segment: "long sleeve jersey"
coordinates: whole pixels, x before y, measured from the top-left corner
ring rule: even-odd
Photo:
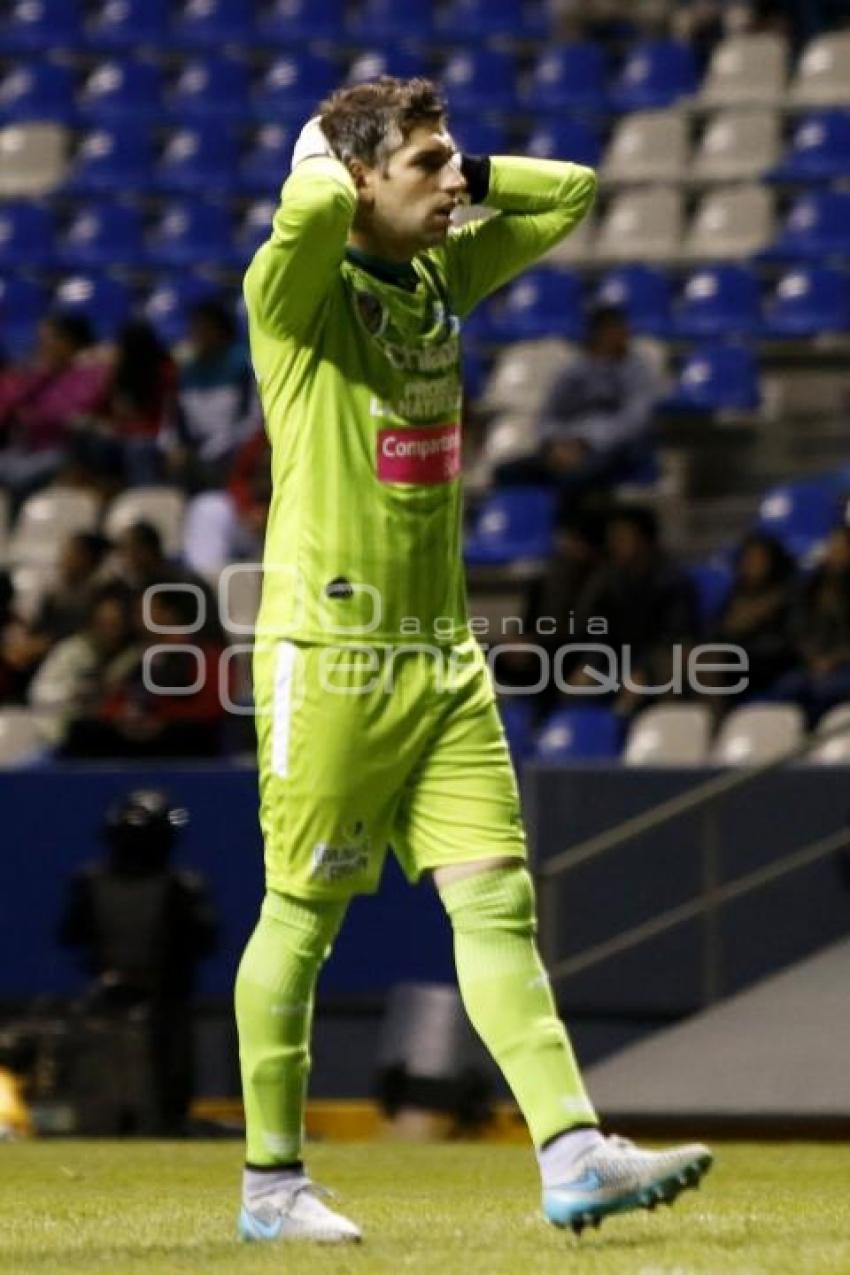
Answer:
[[[571,163],[493,157],[487,203],[501,214],[451,231],[444,244],[414,256],[415,287],[380,279],[345,251],[356,207],[356,190],[345,165],[332,158],[313,158],[299,165],[285,183],[268,242],[259,247],[244,282],[253,362],[272,450],[273,491],[266,538],[262,602],[257,627],[258,641],[282,637],[309,642],[352,645],[463,641],[468,633],[462,554],[460,327],[475,305],[542,256],[580,221],[591,204],[596,184],[593,171]]]

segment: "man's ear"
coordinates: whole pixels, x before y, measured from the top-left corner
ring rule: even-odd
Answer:
[[[354,182],[358,196],[362,200],[368,200],[372,194],[372,171],[360,159],[352,159],[347,164],[348,170]]]

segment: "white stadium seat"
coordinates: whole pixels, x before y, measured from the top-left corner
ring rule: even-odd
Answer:
[[[596,230],[595,221],[592,214],[585,217],[572,231],[541,258],[541,264],[556,266],[571,266],[585,264],[591,261]]]
[[[623,191],[614,197],[601,223],[596,245],[596,258],[603,261],[645,261],[662,262],[674,259],[680,254],[683,222],[682,197],[678,191],[668,187],[652,187],[648,189]]]
[[[805,732],[803,714],[797,706],[776,704],[742,707],[732,711],[722,724],[712,752],[712,761],[724,765],[754,765],[781,757],[792,750],[802,739]]]
[[[770,33],[752,33],[732,36],[722,41],[714,51],[697,100],[700,106],[735,106],[780,105],[785,95],[788,63],[788,44],[782,36]]]
[[[27,564],[48,565],[56,562],[63,544],[71,533],[95,530],[99,514],[99,503],[96,497],[88,492],[57,487],[47,489],[28,498],[22,506],[9,540],[7,555],[9,562],[16,565]]]
[[[165,486],[150,486],[129,489],[117,496],[108,509],[104,526],[106,534],[112,539],[116,539],[132,524],[142,521],[152,523],[157,529],[162,539],[164,552],[170,557],[180,553],[186,500],[182,493],[173,488]]]
[[[813,39],[806,48],[801,58],[791,84],[789,98],[794,105],[804,107],[838,106],[850,103],[850,31],[841,31],[822,35]]]
[[[604,156],[600,171],[601,179],[610,183],[678,182],[684,177],[688,159],[688,135],[685,117],[677,110],[654,110],[637,112],[623,117],[617,124]]]
[[[709,121],[693,160],[691,175],[700,181],[729,182],[757,178],[779,161],[782,146],[779,114],[771,109],[738,110],[722,110]]]
[[[773,237],[774,223],[773,197],[765,187],[754,184],[726,187],[706,194],[697,209],[685,240],[684,251],[689,258],[704,260],[721,260],[745,258],[766,247]]]
[[[844,732],[817,744],[807,757],[812,764],[827,765],[850,765],[850,704],[845,703],[834,707],[823,716],[818,724],[816,734],[821,735],[844,726]]]
[[[711,712],[706,704],[660,704],[649,707],[637,716],[630,728],[624,754],[625,764],[632,766],[688,766],[705,764],[708,759],[712,724]]]
[[[0,709],[0,767],[8,767],[24,763],[38,756],[45,747],[44,719],[43,715],[25,708],[7,707]]]
[[[559,337],[516,342],[506,347],[497,359],[485,385],[479,405],[482,410],[489,413],[510,412],[519,415],[536,416],[553,383],[574,358],[574,347]]]
[[[61,185],[67,175],[68,133],[64,127],[49,123],[34,122],[12,125],[0,129],[0,199],[38,198],[48,194]]]
[[[15,613],[26,622],[32,621],[38,612],[46,591],[56,582],[56,573],[55,566],[51,564],[24,564],[13,568],[11,573],[14,596]]]

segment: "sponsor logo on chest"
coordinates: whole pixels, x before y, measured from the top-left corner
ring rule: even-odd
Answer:
[[[377,436],[377,474],[380,482],[418,485],[433,485],[449,482],[457,477],[461,468],[461,436],[459,422],[453,422],[436,426],[381,429]]]

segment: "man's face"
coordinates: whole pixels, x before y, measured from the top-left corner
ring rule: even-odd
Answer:
[[[465,180],[457,167],[450,162],[456,147],[444,123],[416,125],[403,144],[391,153],[387,160],[373,168],[363,168],[359,194],[361,206],[360,217],[362,226],[379,240],[396,248],[400,257],[440,244],[448,233],[451,213],[466,190]]]

